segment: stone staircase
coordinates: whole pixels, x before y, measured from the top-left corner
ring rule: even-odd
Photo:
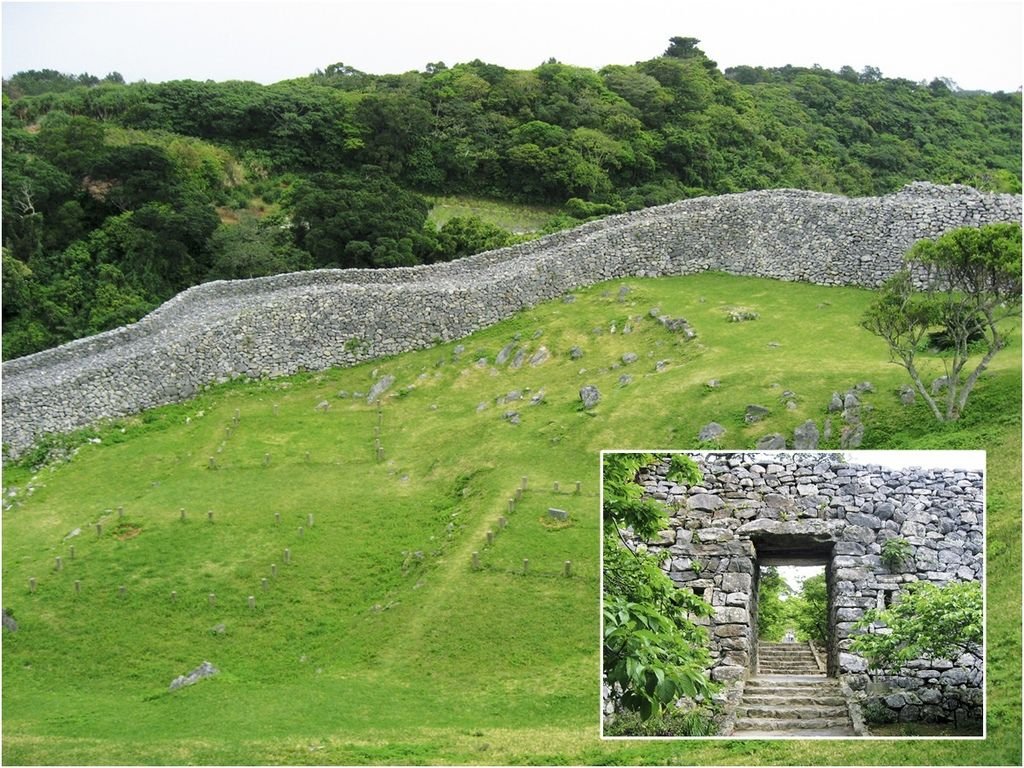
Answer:
[[[758,642],[758,674],[763,675],[820,675],[823,671],[818,667],[815,657],[807,643],[774,643]]]
[[[786,737],[856,736],[849,715],[846,702],[837,680],[821,673],[809,646],[802,644],[776,644],[760,643],[758,653],[759,657],[758,674],[747,681],[737,711],[733,735],[740,738]]]

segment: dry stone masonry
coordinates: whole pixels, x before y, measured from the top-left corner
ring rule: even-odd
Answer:
[[[671,528],[646,545],[652,551],[668,551],[665,567],[675,584],[692,589],[711,603],[715,612],[708,621],[713,659],[711,678],[738,688],[758,668],[757,603],[759,565],[823,564],[830,597],[831,640],[824,659],[827,672],[854,690],[866,707],[890,709],[892,720],[970,723],[982,718],[983,659],[968,653],[954,660],[913,660],[894,678],[869,675],[865,659],[849,651],[855,624],[868,609],[886,607],[906,584],[924,580],[940,586],[952,580],[983,581],[983,474],[961,470],[886,469],[876,465],[853,466],[834,454],[780,453],[706,453],[697,460],[704,475],[699,486],[687,487],[668,480],[669,456],[639,474],[646,495],[669,506]],[[901,536],[910,547],[910,557],[891,570],[880,557],[884,541]]]
[[[514,247],[488,252],[450,263],[381,270],[321,270],[248,280],[211,282],[182,292],[137,323],[3,364],[3,439],[14,456],[45,433],[70,431],[104,418],[122,416],[190,397],[205,385],[239,376],[274,376],[356,363],[463,337],[521,310],[595,282],[627,276],[683,275],[709,270],[830,285],[877,286],[899,266],[902,255],[918,239],[936,236],[955,227],[1021,219],[1020,196],[982,194],[968,187],[913,184],[887,197],[853,199],[815,192],[774,190],[693,199],[607,218]]]

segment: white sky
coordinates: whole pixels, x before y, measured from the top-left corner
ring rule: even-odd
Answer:
[[[986,456],[985,451],[974,451],[958,450],[948,451],[936,450],[904,451],[895,450],[891,451],[842,451],[849,462],[860,464],[877,464],[889,468],[904,468],[913,467],[943,469],[956,469],[984,471]]]
[[[76,74],[86,71],[99,76],[118,70],[128,81],[181,79],[250,80],[267,83],[304,75],[338,61],[374,74],[422,70],[428,62],[458,63],[478,59],[516,69],[532,69],[551,56],[567,64],[597,68],[607,64],[630,64],[660,55],[672,36],[697,37],[703,50],[723,68],[742,64],[772,66],[876,67],[885,75],[918,81],[947,76],[966,89],[1015,91],[1023,82],[1021,56],[1022,0],[471,0],[335,0],[331,2],[123,2],[3,2],[2,67],[4,78],[22,70],[49,68]]]

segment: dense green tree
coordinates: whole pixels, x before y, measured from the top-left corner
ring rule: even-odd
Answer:
[[[883,610],[871,609],[854,627],[866,632],[855,637],[850,650],[865,657],[871,668],[893,673],[897,672],[909,662],[918,658],[955,661],[962,653],[979,654],[983,641],[983,599],[979,582],[950,582],[941,587],[928,582],[916,582],[905,586],[892,606]],[[873,632],[875,625],[883,625],[885,632]]]
[[[252,216],[245,216],[237,224],[219,227],[213,234],[210,241],[211,261],[206,279],[245,279],[308,269],[312,267],[312,260],[309,253],[295,246],[287,226],[279,216],[263,221]]]
[[[758,588],[757,618],[758,632],[758,638],[765,641],[774,642],[780,641],[789,623],[789,618],[784,597],[792,591],[775,566],[767,566],[761,570]]]
[[[827,644],[829,636],[828,605],[826,576],[822,574],[805,579],[798,594],[786,600],[787,609],[798,630],[798,635],[803,639],[810,639],[821,645]]]
[[[365,176],[321,174],[297,182],[291,194],[292,229],[296,245],[309,253],[317,267],[369,267],[408,262],[412,254],[413,235],[422,231],[429,207],[424,199],[401,188],[385,176],[371,171]]]

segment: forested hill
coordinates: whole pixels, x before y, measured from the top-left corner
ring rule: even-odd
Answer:
[[[454,194],[549,206],[552,230],[591,217],[702,195],[786,186],[864,196],[889,192],[912,180],[970,184],[985,190],[1021,191],[1021,94],[962,93],[939,79],[925,85],[884,77],[876,70],[739,67],[721,72],[691,38],[673,38],[664,54],[631,66],[611,65],[596,71],[549,61],[527,72],[476,61],[395,75],[370,75],[339,63],[303,78],[265,86],[249,82],[124,83],[122,76],[71,76],[47,70],[18,73],[3,83],[3,357],[9,359],[134,320],[177,292],[204,280],[255,276],[315,267],[392,266],[450,259],[526,237],[474,218],[454,218],[439,228],[427,218],[430,204],[423,195]]]

